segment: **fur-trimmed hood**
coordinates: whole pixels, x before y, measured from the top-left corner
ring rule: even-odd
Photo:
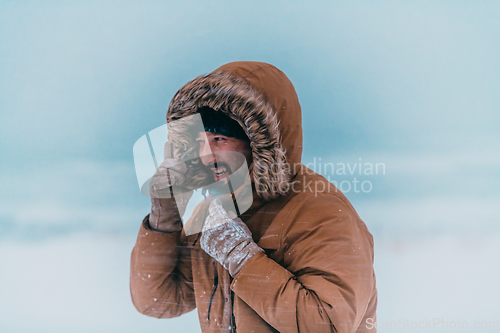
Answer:
[[[265,200],[273,200],[287,193],[291,179],[295,176],[295,166],[301,163],[302,140],[301,108],[293,85],[283,72],[270,64],[259,62],[234,62],[222,66],[209,74],[200,76],[184,85],[174,96],[167,111],[167,124],[184,117],[195,114],[200,107],[206,106],[225,113],[241,125],[250,140],[253,159],[251,175],[258,196]],[[176,145],[169,126],[169,141],[174,142],[174,158],[183,158],[188,152],[182,148],[187,145]],[[202,183],[208,175],[198,172],[190,176],[197,184]]]

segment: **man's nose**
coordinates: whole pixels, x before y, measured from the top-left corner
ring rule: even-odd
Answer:
[[[216,161],[215,156],[212,150],[208,141],[209,140],[205,140],[205,141],[202,145],[201,143],[199,154],[200,152],[200,158],[203,164],[206,165],[210,165],[215,163]]]

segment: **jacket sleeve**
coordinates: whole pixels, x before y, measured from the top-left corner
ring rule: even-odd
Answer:
[[[283,266],[261,253],[257,254],[246,263],[233,281],[231,287],[235,294],[246,303],[274,328],[281,332],[356,332],[361,325],[369,304],[374,298],[376,294],[373,266],[373,240],[366,227],[349,204],[344,203],[340,198],[334,197],[333,201],[329,198],[330,206],[318,197],[294,204],[288,219],[283,224]]]
[[[138,311],[146,315],[159,318],[169,318],[176,317],[192,310],[196,307],[195,303],[192,279],[190,252],[184,233],[179,232],[167,233],[151,230],[149,226],[149,214],[143,221],[131,258],[131,268],[130,285],[132,300]]]

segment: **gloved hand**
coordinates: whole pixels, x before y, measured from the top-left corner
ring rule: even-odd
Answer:
[[[151,179],[149,186],[152,205],[151,212],[149,219],[150,228],[161,231],[168,232],[180,231],[182,227],[181,217],[184,213],[188,202],[193,192],[189,191],[182,186],[185,181],[185,174],[187,170],[186,164],[177,162],[171,158],[167,158],[161,164]]]
[[[209,209],[209,215],[207,216],[200,240],[201,248],[228,270],[232,277],[236,276],[246,262],[254,255],[259,252],[265,252],[253,240],[250,231],[244,222],[236,216],[230,217],[220,202],[219,198],[215,198],[210,204]]]

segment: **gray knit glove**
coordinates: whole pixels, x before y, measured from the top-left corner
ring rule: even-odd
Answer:
[[[251,232],[243,221],[235,216],[230,217],[220,202],[221,201],[217,198],[210,203],[209,210],[209,214],[205,221],[200,240],[201,248],[228,270],[232,277],[236,276],[246,262],[254,255],[259,252],[265,252],[253,241]]]
[[[187,170],[186,164],[177,162],[173,159],[169,158],[164,160],[155,173],[150,182],[150,193],[152,205],[151,212],[149,219],[150,228],[160,231],[169,232],[181,231],[182,227],[182,222],[181,218],[185,211],[186,207],[193,192],[186,189],[182,186],[185,181],[185,174]]]

